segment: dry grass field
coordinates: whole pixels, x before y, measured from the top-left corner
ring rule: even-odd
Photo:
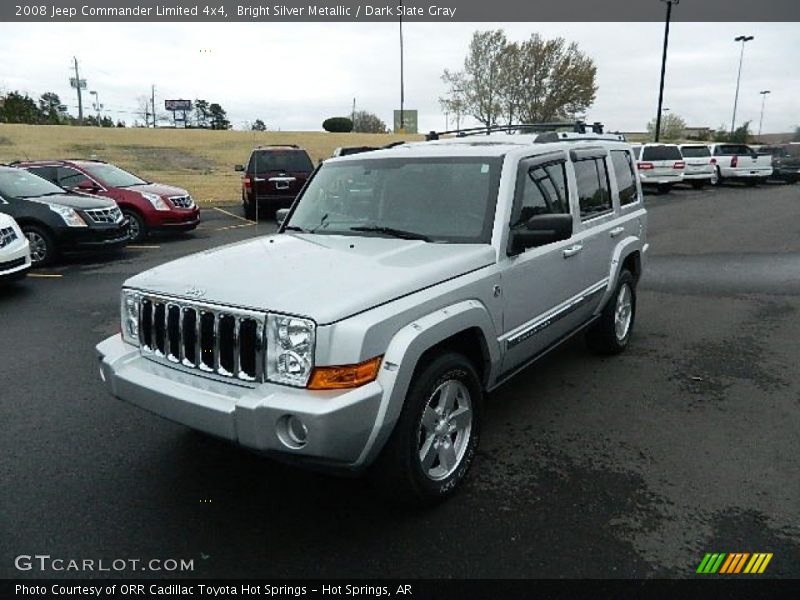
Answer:
[[[240,197],[240,174],[233,171],[234,164],[245,162],[253,146],[269,144],[296,144],[306,149],[315,163],[330,156],[336,146],[383,145],[402,139],[422,139],[422,136],[401,136],[389,134],[349,134],[318,132],[262,132],[161,129],[12,125],[0,123],[0,164],[22,159],[95,158],[110,161],[147,179],[186,188],[200,203],[214,203],[238,201]]]

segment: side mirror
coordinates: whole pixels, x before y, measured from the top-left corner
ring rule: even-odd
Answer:
[[[573,235],[573,216],[568,214],[540,214],[532,217],[528,220],[524,228],[512,229],[510,237],[510,255],[517,255],[529,248],[538,247],[568,239]]]
[[[244,172],[245,170],[244,165],[240,164],[236,164],[238,165],[235,165],[234,170],[237,172]]]
[[[276,222],[278,226],[281,226],[288,215],[290,209],[286,208],[276,210]]]
[[[94,192],[99,190],[99,188],[92,180],[86,179],[78,183],[76,188],[82,191],[89,192]]]

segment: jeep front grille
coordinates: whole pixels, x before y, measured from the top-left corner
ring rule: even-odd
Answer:
[[[192,198],[189,194],[184,196],[177,196],[169,197],[170,202],[177,208],[191,208],[195,205]]]
[[[247,310],[143,294],[140,303],[139,330],[141,348],[143,355],[157,361],[165,362],[225,378],[237,379],[246,382],[264,382],[263,364],[265,348],[264,337],[266,314]]]
[[[116,206],[112,208],[98,209],[88,209],[84,211],[91,221],[97,224],[114,224],[122,221],[123,215],[120,209]]]
[[[18,236],[13,228],[10,227],[6,228],[0,228],[0,249],[10,244],[16,240]]]

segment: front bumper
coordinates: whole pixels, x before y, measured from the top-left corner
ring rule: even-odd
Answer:
[[[128,221],[126,220],[117,225],[102,227],[95,226],[76,228],[62,228],[56,232],[56,241],[61,251],[71,251],[96,250],[119,248],[126,245],[129,240]]]
[[[22,238],[22,243],[16,241],[0,251],[0,280],[22,278],[31,267],[31,259],[28,239]]]
[[[200,208],[196,206],[190,209],[182,209],[174,208],[168,211],[151,211],[146,219],[148,228],[153,231],[183,231],[195,229],[200,222]]]
[[[101,377],[114,396],[168,419],[255,450],[267,453],[289,462],[306,463],[337,470],[356,471],[365,466],[361,462],[377,420],[384,390],[377,381],[355,389],[338,392],[316,392],[269,383],[247,387],[214,380],[148,360],[141,355],[138,348],[124,342],[119,334],[100,343],[96,348],[100,362]],[[307,429],[307,442],[301,447],[292,447],[284,442],[280,434],[282,424],[288,416],[298,417]]]

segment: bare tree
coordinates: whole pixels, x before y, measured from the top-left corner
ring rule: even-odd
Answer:
[[[353,131],[359,133],[387,133],[387,125],[376,115],[367,111],[357,111],[353,113]]]

